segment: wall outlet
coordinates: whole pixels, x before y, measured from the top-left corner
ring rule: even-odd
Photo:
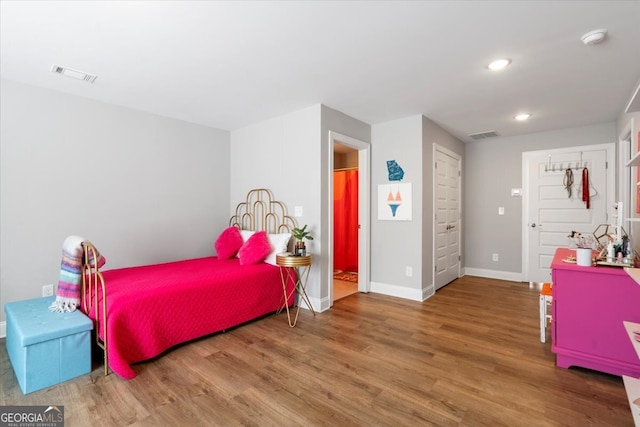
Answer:
[[[412,267],[408,266],[406,266],[405,271],[406,276],[408,277],[412,277]]]
[[[45,297],[49,296],[53,296],[54,293],[53,284],[47,284],[49,285],[44,285],[42,288],[42,296]]]
[[[497,253],[493,253],[492,256],[492,260],[495,261],[499,261],[499,255]]]

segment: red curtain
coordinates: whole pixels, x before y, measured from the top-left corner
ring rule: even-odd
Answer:
[[[343,271],[358,272],[358,170],[349,170],[347,171],[338,171],[334,172],[334,269]]]

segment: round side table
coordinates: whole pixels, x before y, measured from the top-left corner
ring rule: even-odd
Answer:
[[[284,308],[286,308],[290,328],[296,325],[300,309],[300,304],[297,304],[297,308],[295,316],[292,322],[288,301],[293,292],[297,291],[300,296],[304,301],[315,316],[315,312],[306,293],[306,286],[312,262],[312,255],[300,256],[294,256],[289,253],[276,254],[276,263],[280,268],[281,279],[283,288],[284,302]],[[293,288],[287,294],[287,283],[290,279],[295,281]]]

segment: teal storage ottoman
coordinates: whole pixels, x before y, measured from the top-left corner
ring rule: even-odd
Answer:
[[[48,309],[56,297],[47,297],[15,302],[5,304],[6,322],[6,346],[8,354],[22,392],[24,395],[91,372],[91,331],[93,327],[92,321],[79,310],[69,313],[53,313]]]

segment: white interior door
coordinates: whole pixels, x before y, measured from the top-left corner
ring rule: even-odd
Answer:
[[[434,285],[436,290],[458,278],[460,274],[460,242],[461,230],[460,219],[461,197],[460,183],[461,179],[461,158],[457,154],[434,144],[434,209],[435,213],[434,228]]]
[[[551,282],[550,266],[557,248],[569,246],[569,233],[576,231],[590,236],[599,225],[611,222],[610,211],[613,205],[614,183],[615,176],[614,165],[614,144],[599,145],[523,153],[524,212],[525,222],[523,229],[523,280],[530,282]],[[590,207],[582,200],[582,180],[584,166],[588,171]]]

